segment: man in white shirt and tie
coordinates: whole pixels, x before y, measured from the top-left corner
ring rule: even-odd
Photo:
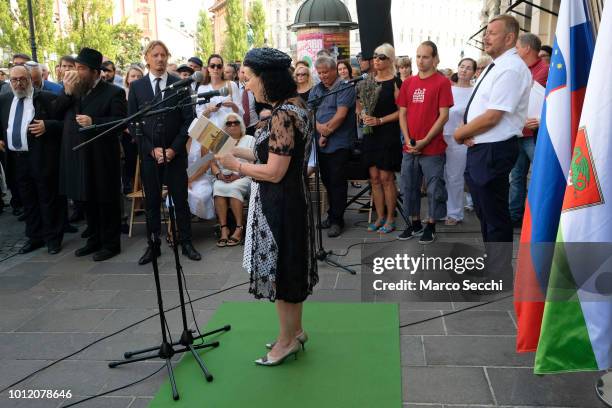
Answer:
[[[11,93],[0,96],[0,120],[2,139],[0,143],[0,150],[8,149],[8,154],[14,164],[12,168],[18,191],[23,201],[26,226],[25,233],[28,240],[18,253],[25,254],[46,245],[50,254],[56,254],[60,252],[63,235],[63,209],[58,198],[58,177],[60,138],[63,123],[52,119],[54,95],[48,92],[33,89],[31,73],[25,66],[14,66],[10,72],[10,81]]]
[[[465,177],[474,201],[476,213],[480,221],[484,243],[513,243],[513,230],[508,207],[509,174],[515,163],[518,156],[518,135],[521,135],[527,115],[527,110],[532,78],[529,70],[517,53],[515,46],[519,30],[519,24],[513,16],[501,15],[492,19],[488,24],[484,39],[485,52],[493,58],[492,62],[480,76],[467,106],[464,118],[465,125],[458,128],[454,135],[457,142],[468,146],[466,173]],[[511,256],[504,250],[501,266],[505,269],[510,266]]]

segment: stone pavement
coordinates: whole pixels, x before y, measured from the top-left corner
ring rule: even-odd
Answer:
[[[52,257],[43,249],[24,256],[11,256],[22,241],[19,231],[22,227],[12,215],[5,213],[0,218],[0,247],[3,253],[0,271],[0,388],[115,331],[156,313],[156,300],[150,266],[140,267],[136,262],[145,247],[142,225],[137,228],[133,238],[124,237],[122,254],[108,262],[94,263],[89,259],[75,258],[72,252],[83,244],[78,235],[67,236],[63,251]],[[533,355],[517,355],[514,350],[516,326],[511,299],[501,301],[401,329],[401,364],[404,408],[477,407],[566,407],[595,408],[604,406],[595,397],[594,388],[597,372],[537,377],[532,374]],[[72,403],[81,397],[103,392],[143,377],[161,367],[159,362],[143,362],[112,370],[107,368],[107,361],[121,357],[121,352],[159,342],[159,321],[153,318],[108,339],[102,341],[14,387],[15,390],[41,389],[72,390]],[[192,300],[224,289],[233,288],[193,303],[198,323],[204,325],[221,302],[232,300],[253,301],[245,285],[232,288],[247,281],[247,276],[241,267],[242,247],[216,249],[211,223],[194,224],[195,245],[202,253],[204,261],[195,263],[181,257]],[[310,300],[319,301],[360,302],[361,278],[320,263],[320,282]],[[167,375],[163,370],[151,378],[137,385],[80,405],[84,407],[145,408]],[[353,243],[386,239],[365,231],[365,214],[350,212],[347,216],[347,231],[339,238],[324,241],[326,248],[340,253]],[[472,306],[477,303],[400,303],[400,324],[406,324]],[[176,276],[169,248],[164,244],[160,265],[165,307],[178,304]],[[477,220],[469,213],[466,222],[456,227],[438,228],[440,241],[477,240],[479,236]],[[68,401],[43,399],[15,400],[0,394],[0,407],[60,407]],[[362,258],[358,245],[339,261],[345,264],[359,264]],[[180,333],[178,310],[168,314],[168,322],[175,337]]]

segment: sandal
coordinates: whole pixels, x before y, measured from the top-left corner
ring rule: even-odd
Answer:
[[[386,223],[380,228],[378,230],[379,233],[387,234],[392,232],[396,229],[396,225],[395,222],[393,222],[389,224]]]
[[[386,220],[387,219],[383,218],[380,220],[380,224],[379,222],[372,223],[368,225],[367,230],[371,232],[373,232],[378,230],[385,224]]]
[[[216,246],[219,247],[226,247],[228,243],[228,238],[221,238],[217,241]],[[228,228],[229,231],[229,227],[226,225],[221,225],[220,228],[221,232],[223,228]]]
[[[461,220],[458,220],[451,217],[450,217],[445,220],[445,225],[450,226],[455,226],[461,222]]]
[[[243,238],[241,233],[241,238],[239,239],[232,236],[231,235],[228,239],[227,246],[230,247],[239,245],[243,243]],[[239,229],[242,230],[244,229],[244,226],[239,226],[237,225],[235,230],[234,232]]]

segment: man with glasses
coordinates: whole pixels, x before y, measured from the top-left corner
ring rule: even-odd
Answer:
[[[14,177],[21,197],[24,203],[27,242],[18,252],[23,255],[46,245],[50,254],[56,254],[60,252],[63,235],[63,210],[58,195],[58,171],[60,140],[62,125],[60,121],[52,120],[52,103],[55,98],[53,94],[33,88],[30,73],[26,66],[16,65],[9,71],[11,93],[0,96],[0,120],[2,139],[0,143],[0,149],[7,152],[14,164]]]
[[[173,237],[175,245],[181,244],[182,254],[193,260],[200,260],[201,256],[192,245],[191,224],[191,217],[188,201],[187,153],[186,148],[189,126],[194,117],[192,106],[186,106],[181,110],[176,110],[166,113],[163,117],[163,125],[159,116],[147,119],[142,129],[141,152],[142,180],[146,197],[146,212],[149,241],[146,251],[138,261],[139,265],[145,265],[161,255],[161,242],[159,237],[161,232],[161,216],[160,211],[162,184],[167,185],[174,204],[179,237]],[[147,45],[144,54],[149,73],[142,78],[133,82],[130,87],[128,106],[128,114],[132,115],[155,100],[167,99],[177,91],[161,91],[180,79],[167,73],[169,50],[163,42],[156,40]],[[158,107],[174,106],[190,94],[185,91],[184,95]],[[135,133],[135,129],[131,129],[131,134]]]

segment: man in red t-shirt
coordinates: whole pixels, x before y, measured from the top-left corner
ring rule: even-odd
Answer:
[[[509,205],[510,214],[513,225],[520,228],[522,226],[522,222],[527,191],[527,177],[530,165],[533,160],[535,149],[535,137],[539,124],[539,117],[534,118],[527,118],[521,137],[519,139],[519,155],[510,174]],[[538,55],[541,49],[541,40],[535,35],[531,33],[523,33],[519,37],[516,43],[517,53],[528,67],[534,80],[545,88],[547,81],[549,70],[549,64]]]
[[[396,101],[399,108],[399,120],[404,137],[403,158],[400,178],[404,212],[412,217],[412,222],[398,238],[403,241],[420,235],[419,243],[426,244],[435,241],[435,220],[446,217],[446,206],[447,194],[444,178],[445,155],[446,145],[442,134],[444,124],[448,121],[449,108],[453,106],[453,100],[450,81],[443,75],[437,72],[436,66],[439,61],[437,47],[432,41],[425,41],[417,49],[418,74],[408,78],[403,83]],[[420,220],[420,189],[424,178],[427,187],[428,207],[428,222],[424,229]]]

